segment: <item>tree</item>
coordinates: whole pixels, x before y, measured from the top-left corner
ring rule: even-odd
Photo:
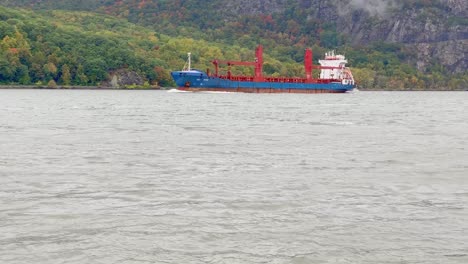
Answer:
[[[57,67],[54,63],[50,62],[43,65],[43,70],[46,76],[46,78],[53,79],[55,79],[57,74]]]
[[[69,66],[67,64],[63,64],[61,70],[61,82],[65,85],[67,86],[70,85],[71,81],[71,75]]]
[[[23,85],[27,85],[31,83],[31,79],[29,75],[29,70],[27,66],[25,65],[21,65],[17,68],[15,81],[16,81]]]
[[[105,79],[107,77],[106,64],[106,63],[103,58],[89,58],[85,63],[85,72],[89,79],[92,83],[96,83],[101,81]]]
[[[49,81],[47,85],[48,88],[57,88],[57,84],[56,83],[53,79]]]
[[[81,85],[88,85],[89,79],[86,75],[84,71],[84,68],[80,63],[77,68],[76,74],[74,79],[76,84]]]

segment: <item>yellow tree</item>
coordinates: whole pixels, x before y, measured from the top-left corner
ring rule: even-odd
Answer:
[[[69,66],[66,64],[64,64],[61,68],[61,80],[63,84],[67,86],[70,85],[71,81],[71,75]]]

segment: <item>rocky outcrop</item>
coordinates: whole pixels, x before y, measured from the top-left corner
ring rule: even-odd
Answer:
[[[447,2],[447,7],[451,10],[453,14],[463,17],[468,17],[468,9],[467,5],[468,5],[466,0],[446,0]]]
[[[105,82],[100,85],[104,87],[120,88],[124,88],[130,86],[143,86],[144,84],[144,79],[137,73],[128,69],[120,69],[109,73],[109,79]]]
[[[265,14],[277,13],[282,12],[287,4],[288,0],[259,0],[255,1],[247,0],[238,0],[234,1],[230,0],[221,0],[219,7],[221,7],[220,11],[236,16],[240,14],[244,15]]]
[[[345,33],[351,40],[354,44],[358,45],[377,41],[381,41],[404,44],[414,51],[417,59],[416,64],[419,70],[424,71],[435,62],[439,63],[448,69],[451,73],[461,73],[467,71],[468,29],[466,22],[466,14],[468,5],[466,1],[452,0],[446,3],[446,8],[420,9],[414,8],[407,10],[395,12],[393,16],[388,16],[384,18],[370,15],[363,10],[355,10],[349,14],[340,16],[337,23],[340,31]]]
[[[435,62],[437,62],[446,67],[450,72],[455,73],[461,73],[465,72],[468,68],[468,62],[466,58],[466,52],[468,49],[468,40],[453,40],[449,41],[440,42],[432,43],[419,43],[413,45],[415,51],[417,51],[417,68],[422,71],[423,71],[429,67]]]

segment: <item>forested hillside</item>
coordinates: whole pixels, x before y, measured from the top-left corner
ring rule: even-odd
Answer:
[[[151,48],[157,39],[152,31],[109,17],[97,16],[85,13],[67,13],[56,11],[39,14],[23,10],[13,10],[0,7],[0,79],[2,83],[10,83],[29,84],[33,83],[44,84],[52,80],[62,84],[91,85],[96,84],[106,79],[109,70],[125,67],[136,70],[142,74],[150,81],[155,81],[157,77],[154,68],[158,63],[157,59],[147,54],[152,52]]]
[[[210,67],[212,58],[241,60],[251,59],[253,51],[247,48],[218,44],[190,38],[167,36],[117,18],[85,12],[51,11],[34,12],[25,10],[17,10],[0,7],[0,84],[39,84],[44,85],[51,81],[65,85],[96,85],[107,79],[110,72],[123,68],[137,72],[150,83],[165,86],[169,86],[173,84],[169,74],[171,70],[183,68],[187,52],[192,52],[194,64],[203,69]],[[282,62],[267,55],[265,65],[277,65],[276,69],[286,75],[292,76],[301,74],[303,68],[291,59],[286,59]],[[245,74],[250,74],[251,69],[237,69]]]
[[[28,48],[14,47],[6,42],[13,38],[23,39],[23,45],[28,44],[30,55],[26,60],[19,58],[19,67],[23,75],[27,67],[29,79],[2,73],[0,69],[1,82],[46,82],[52,78],[58,82],[66,83],[61,76],[70,67],[71,81],[77,84],[96,84],[104,80],[110,71],[127,67],[143,74],[148,81],[170,86],[169,71],[180,68],[186,52],[193,51],[196,66],[203,69],[210,66],[209,60],[215,57],[234,59],[251,59],[253,48],[259,43],[264,45],[267,58],[265,68],[266,74],[295,76],[303,74],[301,63],[304,47],[314,48],[316,61],[327,49],[335,49],[346,54],[361,87],[387,89],[465,89],[467,85],[467,19],[466,2],[458,0],[440,1],[434,0],[384,1],[286,0],[254,1],[200,0],[120,0],[83,1],[24,0],[18,1],[0,0],[0,4],[28,7],[37,12],[3,9],[0,16],[2,28],[9,29],[0,31],[2,43],[0,65],[11,64],[12,52],[19,57]],[[58,59],[50,59],[57,68],[56,74],[37,74],[39,64],[44,71],[51,55]],[[91,10],[101,14],[64,11],[36,11],[51,9],[78,10]],[[53,52],[43,48],[44,42],[56,47]],[[81,79],[76,76],[84,72],[87,78]],[[36,63],[31,62],[38,58],[47,57]],[[146,28],[130,24],[127,20]],[[96,44],[96,38],[103,42]]]

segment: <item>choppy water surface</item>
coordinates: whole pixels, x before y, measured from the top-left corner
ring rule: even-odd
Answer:
[[[468,263],[468,92],[360,92],[351,94],[329,95],[172,93],[163,91],[0,90],[0,263],[344,263]]]

